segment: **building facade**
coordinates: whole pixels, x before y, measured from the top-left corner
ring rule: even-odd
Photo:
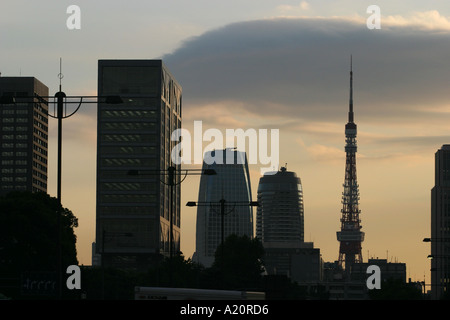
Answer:
[[[445,293],[448,298],[450,287],[450,145],[443,145],[435,154],[435,184],[431,191],[431,253],[429,257],[431,258],[431,295],[432,299],[441,299]]]
[[[399,262],[389,262],[385,259],[368,259],[368,262],[355,264],[354,265],[351,271],[351,280],[358,281],[362,283],[366,283],[367,279],[372,274],[366,272],[370,266],[378,266],[380,269],[380,278],[381,282],[389,280],[397,280],[406,283],[407,272],[406,271],[406,264]]]
[[[304,218],[303,195],[301,181],[294,172],[287,171],[283,166],[279,171],[274,174],[270,172],[261,177],[258,186],[258,204],[256,222],[256,236],[264,243],[294,243],[298,244],[304,242]]]
[[[248,204],[252,201],[251,184],[246,153],[230,149],[224,150],[214,150],[206,152],[204,156],[203,170],[212,169],[216,171],[216,175],[202,175],[200,181],[197,212],[196,231],[196,251],[193,257],[194,261],[202,264],[206,267],[210,267],[214,261],[215,252],[222,240],[222,219],[220,201],[225,199],[223,226],[223,238],[226,239],[229,235],[234,234],[241,236],[245,235],[253,239],[253,208]]]
[[[97,168],[96,229],[96,253],[101,255],[101,265],[122,268],[146,269],[161,257],[180,251],[180,185],[170,186],[167,173],[168,168],[172,166],[179,168],[171,162],[171,151],[175,144],[171,139],[171,135],[174,130],[181,128],[182,100],[182,88],[161,60],[98,60],[98,96],[120,96],[124,103],[112,105],[102,102],[98,106]],[[173,245],[170,251],[170,217],[171,213],[173,218]]]
[[[265,251],[264,260],[266,272],[270,275],[282,275],[287,276],[292,280],[304,284],[312,283],[317,284],[321,279],[321,262],[320,249],[314,248],[313,243],[304,243],[304,218],[303,191],[301,181],[295,172],[290,172],[283,166],[278,172],[268,172],[259,180],[257,201],[259,205],[257,209],[256,220],[256,237],[260,239]]]
[[[1,141],[0,164],[1,179],[0,194],[4,194],[13,191],[47,192],[48,167],[48,105],[47,101],[48,93],[48,87],[34,77],[0,77],[0,96],[2,100],[0,107],[0,125]]]

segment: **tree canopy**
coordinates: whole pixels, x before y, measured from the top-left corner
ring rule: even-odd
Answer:
[[[20,278],[24,273],[33,272],[56,272],[58,264],[58,236],[61,240],[61,267],[64,271],[69,265],[78,264],[76,248],[76,238],[74,230],[78,225],[77,219],[70,210],[62,207],[57,199],[43,193],[19,192],[12,192],[0,198],[0,274],[6,278]],[[58,214],[60,214],[60,236],[58,230]]]

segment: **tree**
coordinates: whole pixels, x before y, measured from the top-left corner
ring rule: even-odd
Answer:
[[[261,275],[264,270],[263,265],[262,258],[264,254],[264,249],[261,242],[257,238],[251,239],[247,236],[239,236],[232,234],[225,239],[224,243],[219,245],[215,253],[215,260],[211,269],[212,274],[216,273],[221,281],[222,288],[227,289],[255,289],[261,285]]]
[[[421,289],[417,288],[414,283],[406,283],[403,281],[395,279],[388,279],[381,283],[381,289],[369,290],[369,295],[370,299],[375,300],[419,300],[423,299]]]
[[[12,192],[0,198],[0,273],[3,277],[11,279],[15,278],[19,279],[24,273],[33,272],[56,272],[58,261],[58,237],[57,214],[61,215],[60,224],[61,238],[61,267],[64,274],[67,266],[77,264],[76,239],[73,229],[78,226],[78,221],[70,210],[62,207],[56,199],[44,193],[18,192]]]

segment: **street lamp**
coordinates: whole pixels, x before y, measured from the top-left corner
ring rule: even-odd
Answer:
[[[425,238],[424,237],[423,242],[450,242],[450,238]]]
[[[436,290],[436,293],[432,295],[438,297],[443,293],[443,290],[447,290],[448,282],[449,267],[450,255],[446,254],[433,254],[436,253],[444,253],[448,252],[446,248],[449,244],[450,240],[450,237],[433,237],[429,238],[424,238],[422,242],[428,242],[432,243],[431,254],[426,257],[431,260],[431,266],[430,271],[432,272],[431,276],[432,288],[432,292]],[[445,280],[444,284],[442,281]]]
[[[223,248],[224,238],[224,216],[229,213],[233,212],[236,206],[258,206],[258,202],[254,201],[249,202],[247,201],[236,201],[230,202],[230,206],[234,206],[227,212],[225,211],[226,201],[226,200],[222,198],[222,199],[217,202],[195,202],[191,201],[187,202],[186,206],[190,207],[201,206],[210,206],[211,210],[217,213],[214,208],[214,205],[220,205],[220,210],[219,214],[221,215],[221,240],[222,246]]]
[[[67,96],[61,89],[61,83],[60,83],[59,90],[55,95],[57,107],[56,117],[50,114],[47,115],[58,120],[58,133],[57,178],[57,198],[61,209],[62,206],[61,194],[62,184],[62,120],[73,116],[79,109],[83,103],[99,103],[99,96]],[[57,212],[58,238],[58,273],[59,275],[58,280],[59,284],[58,288],[59,292],[59,296],[61,296],[61,269],[62,265],[61,240],[61,212]],[[63,115],[64,105],[68,103],[78,103],[78,107],[70,115]],[[123,103],[122,98],[115,96],[113,97],[105,97],[105,103],[118,104]],[[87,101],[83,102],[83,98],[97,98],[97,101]],[[71,99],[73,98],[80,100],[77,102],[67,101],[67,99]],[[52,98],[50,97],[41,97],[44,98]],[[62,78],[60,73],[60,79]]]
[[[255,201],[234,201],[228,202],[223,198],[216,202],[197,202],[191,201],[187,202],[186,206],[190,207],[201,206],[209,206],[212,211],[221,215],[221,251],[222,263],[221,261],[222,267],[222,279],[223,281],[224,269],[223,265],[224,263],[224,216],[234,211],[236,206],[251,206],[249,207],[259,206],[259,203]],[[231,210],[226,211],[225,209],[226,205],[232,206]],[[220,212],[217,212],[214,208],[214,206],[220,206]]]
[[[170,166],[165,170],[129,170],[128,175],[136,176],[139,175],[161,175],[168,176],[168,182],[164,181],[160,179],[160,182],[170,187],[169,202],[169,234],[169,268],[170,284],[172,281],[172,268],[173,246],[173,191],[175,186],[181,184],[185,180],[188,175],[216,175],[216,171],[213,169],[178,169],[174,166]],[[178,171],[180,178],[183,174],[184,176],[181,180],[181,178],[176,181],[177,173]]]
[[[58,295],[61,299],[61,288],[62,280],[61,269],[62,265],[61,230],[61,214],[62,202],[61,198],[62,180],[62,120],[73,116],[80,108],[83,103],[99,103],[118,104],[123,103],[122,99],[118,96],[107,96],[103,97],[99,96],[68,96],[62,91],[61,80],[63,77],[62,73],[57,74],[60,80],[59,91],[53,96],[39,96],[35,94],[32,96],[21,96],[20,99],[25,101],[30,100],[31,103],[44,104],[52,103],[56,105],[56,115],[52,115],[47,111],[47,115],[50,117],[58,120],[57,149],[57,198],[59,206],[57,213],[57,252],[58,261],[57,265],[58,271],[57,270],[58,276],[57,280],[58,284]],[[15,104],[16,102],[15,96],[11,95],[3,95],[0,98],[0,104]],[[64,115],[64,106],[72,103],[79,104],[72,113]],[[82,101],[85,98],[96,98],[97,100]],[[73,101],[74,98],[78,101]]]
[[[168,176],[168,182],[160,179],[160,182],[169,186],[170,187],[169,202],[170,207],[169,210],[169,226],[170,230],[169,243],[169,257],[172,258],[173,252],[173,192],[174,187],[181,184],[185,180],[188,175],[216,175],[216,171],[212,169],[178,169],[174,166],[170,166],[165,170],[129,170],[127,175],[161,175]],[[181,179],[176,179],[177,175],[181,177],[181,176],[185,176]]]

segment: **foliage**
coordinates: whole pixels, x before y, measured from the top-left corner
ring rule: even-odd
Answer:
[[[226,238],[223,244],[220,244],[216,250],[214,264],[213,262],[211,273],[219,276],[221,283],[221,287],[225,289],[253,289],[261,285],[262,275],[264,270],[262,261],[264,253],[264,249],[260,240],[256,238],[251,239],[247,236],[239,236],[232,234]]]
[[[423,297],[420,289],[412,283],[405,283],[404,281],[393,279],[389,279],[382,282],[381,285],[381,289],[374,290],[370,290],[369,295],[370,299],[375,300],[419,300],[423,299]]]
[[[58,262],[58,236],[61,240],[61,266],[63,270],[69,265],[78,264],[76,253],[76,237],[73,229],[78,226],[78,221],[70,210],[62,207],[56,199],[44,193],[18,192],[12,192],[0,198],[0,275],[5,279],[17,286],[23,273],[50,272],[56,273]],[[58,230],[58,214],[60,214],[60,234]]]

